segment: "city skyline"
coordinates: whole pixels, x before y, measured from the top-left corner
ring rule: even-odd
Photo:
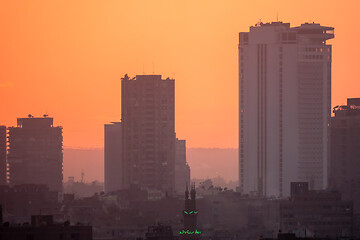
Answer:
[[[79,2],[72,5],[39,2],[27,5],[18,5],[14,3],[4,3],[1,12],[0,30],[4,37],[0,41],[0,51],[4,54],[1,59],[0,84],[0,111],[3,112],[0,124],[8,126],[15,125],[14,119],[26,116],[30,113],[37,116],[47,113],[56,119],[56,124],[64,126],[64,145],[72,147],[102,147],[103,137],[103,124],[120,118],[120,77],[126,73],[133,75],[140,72],[149,74],[158,73],[177,79],[176,94],[176,132],[180,138],[186,138],[188,147],[237,147],[237,111],[237,34],[256,24],[260,20],[265,23],[279,20],[297,26],[305,22],[314,22],[335,27],[338,37],[332,41],[333,49],[333,89],[332,100],[333,106],[345,102],[347,97],[356,97],[358,86],[354,66],[348,62],[355,62],[360,52],[359,46],[351,43],[360,33],[356,25],[358,17],[356,10],[360,5],[359,1],[349,1],[346,5],[336,1],[324,1],[313,3],[289,3],[285,1],[268,2],[260,1],[246,4],[230,1],[226,4],[206,2],[207,8],[203,8],[205,2],[176,2],[170,3],[162,1],[130,3],[111,3],[103,4],[87,1],[84,9],[84,2]],[[13,96],[17,96],[17,101],[7,101]],[[348,14],[338,14],[339,10]],[[224,127],[216,128],[219,124]],[[138,15],[136,19],[131,16]],[[261,4],[263,8],[257,8]]]
[[[24,0],[0,2],[0,157],[0,239],[152,240],[313,240],[360,239],[360,83],[356,70],[360,48],[356,41],[359,36],[360,0],[338,1],[332,0],[312,1],[258,0],[250,1],[228,0],[121,0],[35,1]]]

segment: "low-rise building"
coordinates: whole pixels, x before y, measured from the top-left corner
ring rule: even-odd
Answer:
[[[347,201],[341,200],[341,194],[333,191],[321,191],[309,190],[308,182],[295,182],[291,184],[291,195],[290,199],[281,201],[280,206],[280,227],[282,231],[286,233],[289,232],[296,233],[301,236],[306,236],[329,237],[333,238],[347,236],[351,236],[353,233],[353,205],[352,201]]]
[[[0,228],[0,239],[23,240],[29,240],[27,239],[36,240],[92,240],[92,226],[86,226],[80,225],[72,226],[69,222],[59,223],[55,223],[53,220],[53,216],[49,215],[37,215],[31,217],[31,224],[27,223],[12,225],[8,223],[4,223]]]

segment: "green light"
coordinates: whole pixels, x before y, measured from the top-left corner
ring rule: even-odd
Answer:
[[[194,213],[194,214],[198,214],[198,211],[192,211],[190,212],[184,211],[184,213],[190,215]]]
[[[201,234],[201,231],[195,230],[196,231],[185,230],[187,231],[183,230],[178,233],[180,234],[186,234],[190,235],[195,234]]]

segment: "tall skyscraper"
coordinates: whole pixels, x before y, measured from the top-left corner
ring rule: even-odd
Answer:
[[[331,46],[325,42],[334,37],[334,28],[326,27],[313,23],[305,23],[298,27],[290,27],[290,23],[273,22],[264,24],[260,23],[251,27],[249,32],[240,32],[239,37],[239,189],[244,193],[251,193],[263,196],[290,196],[290,182],[309,182],[310,189],[323,189],[327,183],[328,139],[328,126],[330,122],[331,104]]]
[[[122,89],[121,113],[122,121],[122,183],[124,188],[128,188],[132,184],[138,185],[143,188],[159,190],[170,194],[174,191],[175,173],[175,126],[174,79],[162,79],[160,75],[138,75],[131,80],[126,74],[121,83]]]
[[[329,189],[341,192],[343,198],[349,200],[353,200],[356,213],[360,213],[360,174],[359,176],[360,169],[360,98],[347,99],[347,105],[338,106],[334,108],[335,116],[331,118],[331,154],[329,166]]]
[[[175,154],[176,152],[175,161],[175,191],[179,194],[183,192],[187,185],[188,184],[190,184],[190,168],[186,161],[186,140],[180,140],[176,138],[175,145]]]
[[[7,154],[6,137],[6,126],[0,126],[0,185],[6,185],[7,183],[7,165],[6,158]]]
[[[104,133],[105,133],[104,144],[104,174],[105,180],[104,182],[105,192],[110,192],[118,190],[122,188],[122,175],[121,171],[122,167],[122,136],[121,132],[122,130],[120,122],[114,122],[110,124],[105,124]]]
[[[62,171],[63,156],[62,149],[62,127],[53,127],[53,118],[48,118],[45,114],[43,118],[35,118],[29,115],[29,118],[17,118],[17,127],[8,127],[8,141],[9,145],[8,150],[8,156],[10,184],[12,185],[25,184],[47,184],[50,190],[61,192],[63,176]]]

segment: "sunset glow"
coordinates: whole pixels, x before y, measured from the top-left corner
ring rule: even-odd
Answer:
[[[74,1],[1,1],[0,9],[0,125],[14,126],[18,117],[25,117],[29,114],[40,116],[46,113],[54,118],[56,126],[63,125],[64,147],[103,147],[104,123],[120,120],[120,78],[127,74],[134,76],[138,74],[157,74],[175,79],[176,131],[178,137],[187,140],[187,147],[207,147],[236,148],[238,140],[238,67],[237,54],[238,32],[246,31],[260,20],[264,22],[277,21],[289,22],[294,26],[311,21],[335,28],[335,38],[329,42],[333,47],[332,84],[332,105],[346,104],[346,98],[360,97],[360,85],[357,69],[360,47],[357,43],[360,38],[359,17],[360,1],[296,1],[184,0],[170,0]]]

